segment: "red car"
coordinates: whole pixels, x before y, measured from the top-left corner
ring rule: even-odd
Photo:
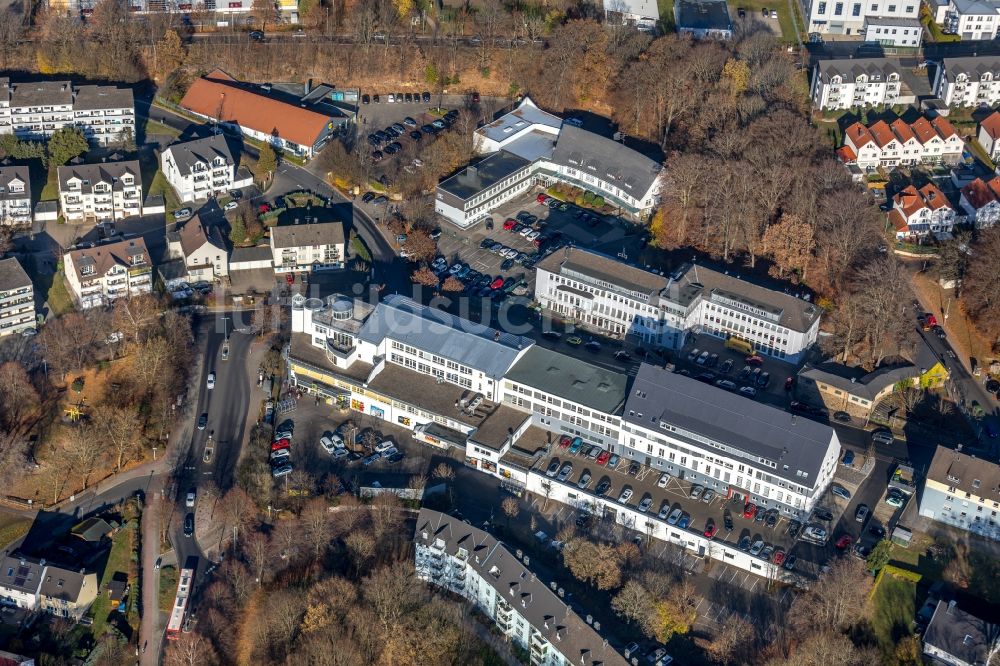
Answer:
[[[544,194],[538,194],[536,197],[536,202],[540,204],[544,204],[548,198],[548,196]]]
[[[757,506],[752,503],[747,503],[744,508],[743,517],[746,519],[752,519],[755,517],[757,510]]]
[[[747,365],[761,366],[763,363],[763,358],[758,355],[753,355],[746,357],[745,361]]]
[[[567,435],[562,435],[559,441],[560,448],[565,448],[569,447],[570,443],[572,442],[572,438]],[[494,281],[494,285],[491,285],[492,288],[496,289],[495,283]],[[498,278],[497,282],[498,280],[502,284],[502,278]]]
[[[507,219],[502,226],[505,231],[512,231],[517,224],[517,221],[512,219]]]
[[[599,465],[606,465],[611,455],[610,451],[605,450],[598,455],[595,462]]]
[[[272,452],[277,450],[286,449],[290,448],[290,440],[286,438],[282,438],[282,439],[272,442],[271,447]]]
[[[708,539],[713,539],[716,533],[717,529],[713,521],[709,521],[703,533],[703,536]]]
[[[773,557],[773,563],[777,565],[781,565],[785,559],[785,552],[782,550],[775,550]]]
[[[853,540],[851,536],[847,534],[843,534],[835,543],[836,548],[840,550],[844,550],[850,547],[853,542]]]

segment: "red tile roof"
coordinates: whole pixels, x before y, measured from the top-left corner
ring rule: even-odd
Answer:
[[[986,130],[987,134],[994,140],[1000,138],[1000,112],[995,111],[986,118],[980,124],[982,128]]]
[[[329,121],[328,117],[320,113],[278,100],[243,88],[230,76],[220,70],[216,70],[196,80],[189,89],[181,102],[181,106],[198,114],[226,122],[236,123],[264,134],[273,135],[300,145],[310,147],[317,141]]]

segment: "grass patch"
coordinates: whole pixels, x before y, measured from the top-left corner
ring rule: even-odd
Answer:
[[[27,534],[33,522],[28,519],[14,518],[0,526],[0,547],[4,547]]]
[[[179,578],[179,572],[174,566],[162,566],[159,572],[158,599],[158,607],[161,612],[170,612],[176,595]]]
[[[134,549],[133,538],[133,522],[129,522],[114,536],[110,552],[99,581],[98,596],[88,613],[93,617],[92,634],[96,638],[104,634],[108,621],[108,617],[112,610],[112,604],[105,591],[107,585],[112,579],[116,572],[122,572],[128,574],[133,589],[129,594],[140,594],[130,573],[130,566]]]
[[[59,316],[74,311],[75,307],[73,299],[68,290],[63,270],[60,268],[55,274],[52,279],[51,285],[48,290],[46,299],[52,314]]]
[[[872,598],[873,609],[871,621],[873,630],[883,654],[889,656],[893,654],[900,639],[912,633],[911,626],[915,616],[917,587],[917,583],[888,575],[883,575]]]

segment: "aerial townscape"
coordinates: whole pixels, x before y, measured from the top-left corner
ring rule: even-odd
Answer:
[[[0,666],[1000,666],[1000,0],[22,0],[0,6]]]

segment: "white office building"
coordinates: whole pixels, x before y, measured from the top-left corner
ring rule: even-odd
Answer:
[[[866,23],[880,24],[886,19],[907,19],[915,21],[919,19],[920,2],[916,0],[801,0],[803,14],[809,27],[807,31],[825,34],[848,35],[863,35]]]
[[[1000,57],[994,56],[971,56],[973,57],[944,58],[937,68],[933,87],[935,95],[941,99],[948,107],[991,106],[1000,102]]]
[[[134,101],[131,89],[92,85],[74,87],[70,81],[50,81],[15,83],[6,78],[0,78],[0,133],[14,133],[20,138],[32,140],[45,140],[57,130],[66,127],[79,127],[94,145],[112,145],[120,141],[130,132],[134,141],[135,121]]]
[[[536,266],[535,299],[543,309],[558,317],[618,338],[632,336],[644,342],[670,349],[681,349],[690,332],[705,333],[724,338],[736,337],[748,343],[761,353],[795,362],[818,337],[820,311],[816,306],[802,299],[696,265],[686,265],[669,277],[656,274],[603,255],[575,248],[567,248],[549,255]]]

